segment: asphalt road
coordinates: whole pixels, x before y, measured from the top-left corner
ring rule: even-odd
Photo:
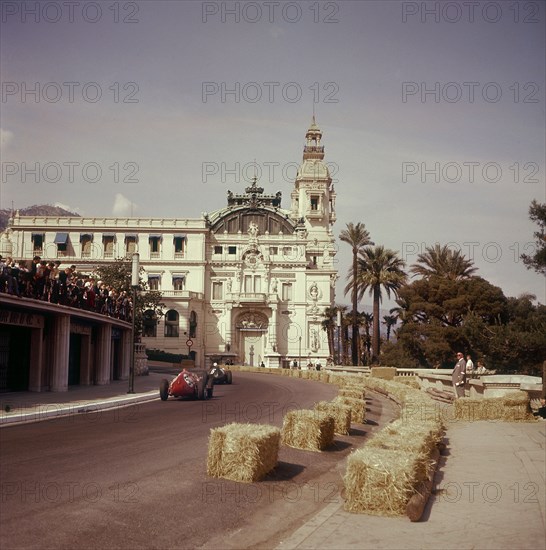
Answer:
[[[4,550],[15,548],[66,549],[109,548],[271,548],[325,505],[340,497],[343,458],[354,448],[362,444],[368,434],[392,419],[395,414],[393,406],[381,397],[368,399],[368,424],[355,426],[350,436],[336,438],[335,444],[328,452],[316,453],[282,447],[277,468],[262,482],[247,485],[206,476],[206,455],[210,428],[233,422],[265,423],[281,426],[284,413],[290,409],[311,407],[315,401],[332,399],[336,393],[335,386],[285,377],[237,373],[232,386],[216,386],[214,398],[206,402],[183,400],[157,401],[105,412],[4,428],[0,432],[0,547]]]

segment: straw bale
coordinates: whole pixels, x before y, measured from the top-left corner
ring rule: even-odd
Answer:
[[[396,382],[410,387],[413,389],[420,390],[420,384],[416,376],[396,376],[394,380]]]
[[[281,434],[279,428],[270,425],[244,424],[233,423],[217,428],[211,429],[209,440],[207,463],[207,474],[212,477],[226,478],[234,481],[253,482],[260,480],[277,465]]]
[[[347,383],[340,386],[340,389],[355,390],[361,391],[364,396],[366,392],[366,391],[370,388],[363,383],[350,382],[352,383]]]
[[[375,378],[380,378],[386,380],[391,380],[395,377],[396,373],[396,368],[392,367],[371,367],[371,376]]]
[[[334,436],[335,420],[331,415],[323,412],[312,410],[291,410],[285,415],[283,420],[282,435],[282,443],[291,447],[316,451],[320,451],[326,448],[333,443]]]
[[[299,376],[303,379],[309,379],[310,377],[310,371],[304,370],[300,371],[301,375]]]
[[[337,396],[333,401],[337,403],[340,403],[351,407],[352,417],[352,421],[358,423],[366,423],[366,402],[361,399],[357,399],[349,397]]]
[[[350,431],[351,421],[351,407],[340,403],[332,402],[322,401],[314,404],[314,409],[318,411],[327,413],[334,418],[334,430],[335,434],[348,435]]]
[[[320,377],[320,381],[325,383],[329,383],[330,381],[330,373],[322,371],[321,370]]]
[[[412,522],[419,521],[421,518],[433,488],[434,480],[435,467],[431,467],[426,480],[418,484],[415,489],[415,492],[407,503],[406,510],[406,514]],[[438,464],[440,453],[438,449],[436,449],[431,457],[432,462],[435,466]]]
[[[363,513],[386,516],[402,515],[406,513],[406,506],[415,492],[416,485],[426,480],[432,466],[430,461],[426,455],[399,450],[381,449],[367,446],[354,452],[348,457],[346,473],[344,477],[345,495],[345,509],[352,512]]]
[[[362,400],[365,399],[365,391],[362,389],[360,389],[356,386],[344,386],[338,390],[338,396],[349,397]]]
[[[431,456],[442,440],[444,433],[444,428],[441,422],[413,422],[402,419],[398,419],[387,426],[373,436],[366,445],[370,447],[387,449],[400,450],[407,452],[415,452]]]
[[[526,421],[533,421],[534,419],[530,407],[528,395],[523,392],[518,391],[509,393],[501,397],[472,399],[474,398],[459,398],[454,401],[456,419],[471,421],[484,420],[499,420],[511,422]]]

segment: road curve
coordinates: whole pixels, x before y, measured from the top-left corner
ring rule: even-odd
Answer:
[[[0,430],[0,545],[3,549],[20,548],[178,548],[251,546],[270,543],[299,525],[304,519],[333,498],[340,498],[339,463],[353,447],[362,444],[366,435],[392,419],[396,411],[389,402],[379,397],[368,399],[368,425],[356,425],[351,436],[337,438],[334,447],[326,453],[313,453],[282,447],[278,467],[266,480],[256,484],[243,484],[206,477],[206,457],[209,429],[230,422],[248,422],[281,425],[283,414],[290,409],[311,407],[315,401],[332,399],[336,393],[336,387],[317,382],[263,374],[235,373],[233,385],[216,386],[213,399],[205,402],[182,400],[157,401],[78,417],[67,417],[39,423],[9,427]],[[279,522],[277,513],[288,514],[288,519]]]

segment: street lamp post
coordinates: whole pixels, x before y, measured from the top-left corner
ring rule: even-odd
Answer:
[[[139,254],[135,252],[132,256],[131,282],[132,292],[132,300],[133,304],[132,311],[132,321],[131,358],[129,378],[129,386],[128,393],[134,393],[135,362],[135,329],[136,307],[136,303],[137,289],[139,285]]]
[[[299,339],[299,351],[298,364],[298,368],[301,369],[301,347],[302,337],[300,334]]]

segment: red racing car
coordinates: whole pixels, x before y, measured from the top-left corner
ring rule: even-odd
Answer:
[[[213,394],[214,378],[205,371],[201,371],[193,372],[183,369],[181,373],[170,382],[166,379],[161,380],[159,390],[161,400],[166,401],[169,396],[178,397],[190,397],[201,400],[211,398]]]

